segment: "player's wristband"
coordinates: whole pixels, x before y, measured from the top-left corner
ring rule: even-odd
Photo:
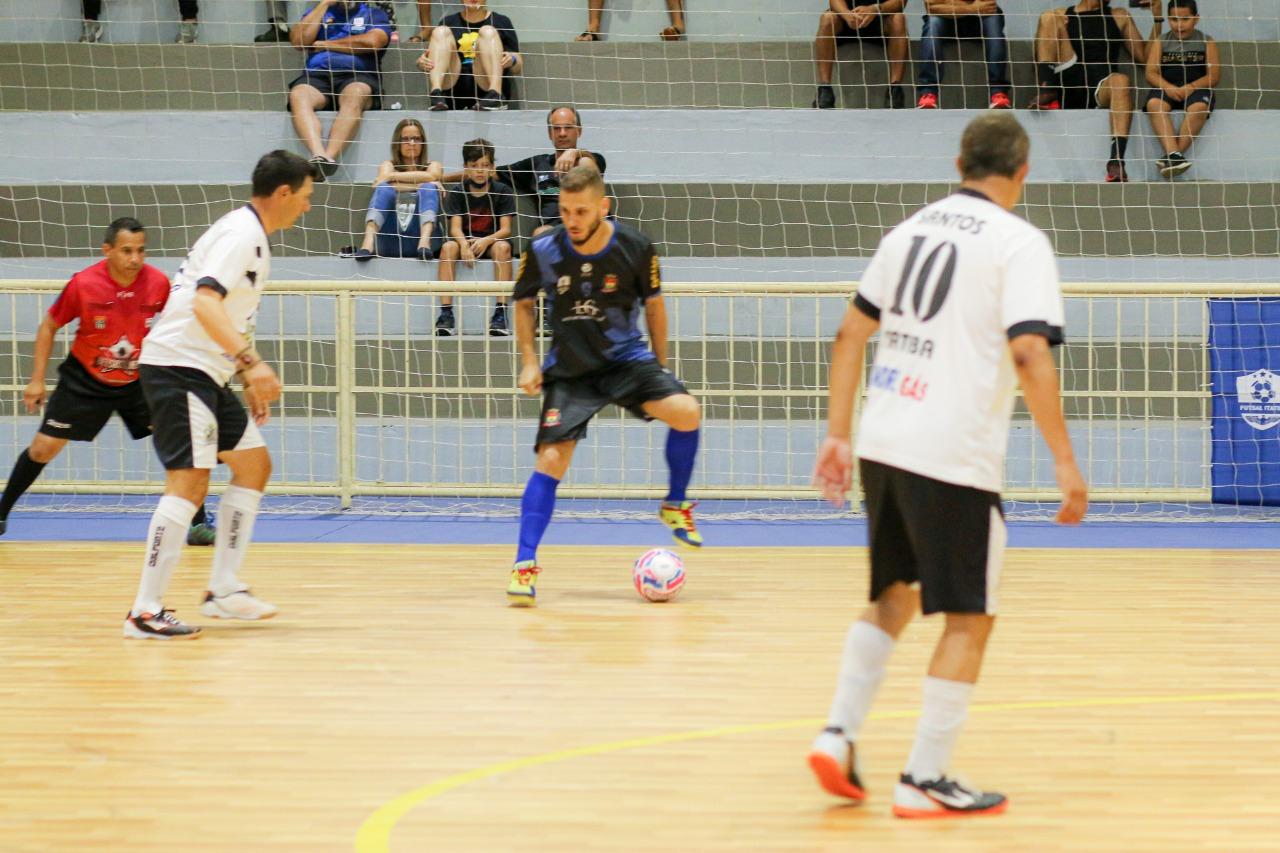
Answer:
[[[240,374],[262,362],[262,358],[251,345],[246,347],[236,354],[233,359],[237,367],[236,372]]]

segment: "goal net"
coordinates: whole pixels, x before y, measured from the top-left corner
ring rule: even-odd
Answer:
[[[439,284],[437,263],[381,257],[359,264],[340,253],[362,243],[375,178],[400,120],[415,117],[425,128],[430,159],[457,173],[465,140],[489,139],[500,166],[551,150],[547,110],[573,104],[582,118],[580,147],[603,155],[615,212],[653,238],[665,260],[674,367],[704,403],[706,422],[694,491],[722,514],[814,518],[828,513],[807,484],[824,423],[826,350],[850,293],[882,234],[914,210],[952,190],[959,131],[991,95],[982,30],[941,41],[940,110],[884,109],[895,73],[882,40],[839,37],[831,78],[834,109],[817,110],[823,4],[758,0],[688,10],[685,41],[659,40],[671,20],[658,0],[606,9],[599,41],[574,41],[587,27],[586,4],[572,0],[490,5],[514,21],[524,65],[504,112],[430,111],[415,4],[394,2],[395,36],[382,59],[380,109],[370,110],[300,226],[274,239],[273,286],[258,327],[260,346],[281,369],[287,394],[267,433],[277,465],[275,510],[309,510],[345,505],[379,511],[510,513],[530,468],[537,403],[514,390],[514,343],[485,333],[496,292],[491,263],[460,269],[457,285]],[[1265,486],[1280,486],[1268,460],[1275,438],[1257,371],[1275,369],[1265,341],[1280,254],[1280,157],[1266,144],[1280,120],[1280,0],[1203,4],[1199,30],[1216,40],[1222,70],[1212,119],[1186,153],[1190,169],[1166,178],[1156,161],[1166,155],[1148,119],[1146,71],[1121,54],[1134,105],[1125,158],[1129,183],[1104,183],[1113,135],[1106,110],[1020,111],[1037,93],[1034,40],[1045,2],[1003,1],[1011,97],[1032,137],[1032,171],[1021,213],[1051,236],[1068,286],[1068,344],[1060,353],[1070,427],[1091,484],[1112,517],[1267,517]],[[106,222],[128,214],[146,223],[151,261],[171,274],[204,228],[248,198],[247,175],[259,154],[279,146],[306,153],[285,107],[289,83],[302,72],[303,54],[287,44],[253,42],[268,30],[269,3],[246,0],[201,3],[194,45],[173,43],[183,32],[176,1],[106,0],[99,42],[82,44],[81,9],[73,2],[30,5],[0,0],[0,365],[0,460],[17,457],[38,424],[21,410],[35,328],[62,282],[95,259]],[[572,511],[607,516],[646,513],[665,483],[662,431],[609,409],[594,423],[565,485]],[[143,506],[162,476],[147,442],[130,442],[115,423],[94,444],[73,444],[47,471],[26,507]],[[1052,467],[1020,407],[1010,442],[1007,478],[1013,511],[1036,515],[1054,494]],[[921,0],[909,0],[905,14],[909,52],[901,79],[906,108],[925,90]],[[456,295],[461,336],[441,339],[432,333],[439,298]],[[535,204],[521,197],[513,241],[519,253],[537,222]],[[1153,11],[1114,0],[1148,37]],[[1233,323],[1262,333],[1228,340]],[[291,24],[310,4],[284,3]],[[435,21],[461,7],[436,2]],[[1233,383],[1249,375],[1249,400]],[[318,113],[327,136],[335,113]]]

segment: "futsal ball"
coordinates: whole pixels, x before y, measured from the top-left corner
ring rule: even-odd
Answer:
[[[633,569],[633,579],[636,590],[644,598],[653,602],[671,601],[679,592],[685,583],[686,576],[682,559],[672,551],[664,549],[652,549],[643,554],[635,563]]]

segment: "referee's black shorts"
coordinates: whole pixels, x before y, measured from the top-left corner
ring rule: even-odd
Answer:
[[[570,378],[544,379],[544,396],[535,449],[543,444],[582,439],[586,436],[589,420],[611,402],[644,420],[653,420],[643,411],[643,404],[688,392],[682,382],[652,359],[614,365],[606,370]]]
[[[923,613],[969,613],[994,615],[1007,535],[998,493],[948,483],[862,458],[860,468],[868,518],[871,559],[870,601],[875,601],[893,582],[920,583]]]
[[[117,386],[110,386],[96,380],[74,356],[69,356],[59,368],[59,382],[48,400],[38,432],[54,438],[78,441],[93,441],[115,412],[119,414],[131,437],[136,440],[151,435],[151,415],[139,381]]]

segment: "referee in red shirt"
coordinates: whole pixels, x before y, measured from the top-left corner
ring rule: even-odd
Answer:
[[[145,263],[145,229],[135,218],[121,217],[108,225],[102,248],[105,259],[74,275],[43,319],[36,336],[32,377],[22,396],[28,413],[36,413],[44,405],[44,419],[30,446],[19,456],[0,500],[0,536],[6,531],[8,515],[16,502],[69,441],[93,441],[113,414],[118,412],[133,439],[143,439],[151,434],[151,417],[137,376],[141,342],[169,298],[170,282],[163,272]],[[69,357],[59,366],[59,381],[53,394],[48,396],[44,379],[57,331],[78,317],[79,323]],[[188,544],[212,545],[215,532],[201,506],[188,533]]]

